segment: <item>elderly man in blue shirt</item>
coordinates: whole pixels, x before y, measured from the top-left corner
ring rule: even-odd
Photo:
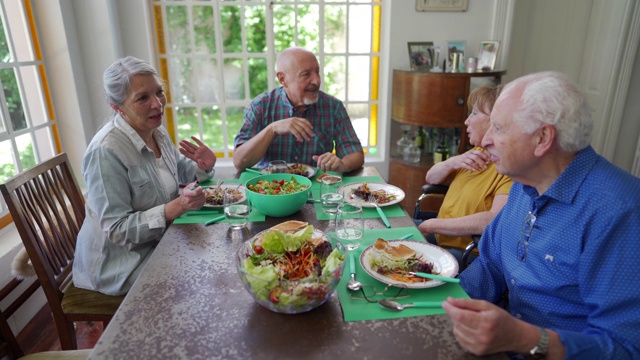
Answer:
[[[637,253],[637,244],[640,237],[640,180],[618,168],[596,153],[589,145],[593,124],[585,94],[564,75],[552,71],[524,76],[507,85],[497,101],[491,114],[491,125],[482,143],[501,174],[507,175],[515,181],[506,205],[484,232],[479,246],[481,255],[461,276],[461,285],[473,299],[448,299],[442,306],[454,322],[454,335],[461,346],[476,355],[503,352],[519,353],[552,359],[638,359],[640,355],[640,287],[637,279],[640,269]],[[508,292],[509,312],[495,305]]]

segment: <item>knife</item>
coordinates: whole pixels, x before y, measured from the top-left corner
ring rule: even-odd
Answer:
[[[205,222],[205,225],[210,225],[218,221],[225,219],[225,215],[220,215]]]
[[[391,228],[391,226],[384,212],[380,207],[376,206],[376,209],[384,223],[387,228]]]
[[[443,282],[460,283],[460,279],[443,276],[420,272],[408,272],[408,274],[415,276],[426,278],[443,281]]]
[[[253,173],[261,175],[263,175],[265,174],[260,171],[252,168],[245,168],[245,172]]]

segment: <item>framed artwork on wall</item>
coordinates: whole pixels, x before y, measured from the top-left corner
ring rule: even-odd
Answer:
[[[496,62],[500,41],[481,41],[479,49],[478,54],[477,66],[478,70],[493,70]]]
[[[408,44],[409,58],[412,71],[413,70],[426,70],[431,69],[434,65],[434,53],[433,42],[409,42]]]
[[[451,11],[453,12],[458,11],[466,11],[468,6],[468,0],[416,0],[416,11]]]

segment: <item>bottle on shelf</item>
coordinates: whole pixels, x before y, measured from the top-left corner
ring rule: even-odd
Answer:
[[[404,156],[404,151],[408,146],[412,144],[412,142],[409,138],[409,131],[411,130],[411,126],[407,125],[402,125],[399,127],[403,130],[403,134],[402,138],[397,141],[397,149],[398,153],[400,156]]]
[[[420,160],[421,154],[421,150],[417,147],[415,143],[412,143],[404,149],[403,160],[407,162],[418,163]]]
[[[444,161],[448,158],[449,151],[445,143],[444,133],[441,133],[440,140],[440,141],[434,151],[434,164],[437,163]]]
[[[422,152],[425,148],[426,140],[426,132],[425,132],[423,127],[419,126],[415,140],[415,144]]]

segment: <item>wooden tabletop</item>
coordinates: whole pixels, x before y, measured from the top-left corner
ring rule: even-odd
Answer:
[[[258,232],[291,218],[306,221],[323,231],[328,231],[329,222],[316,220],[313,204],[307,203],[299,212],[288,218],[267,218],[265,222],[251,222],[246,229],[234,232],[224,223],[205,226],[201,224],[185,225],[171,225],[153,253],[144,269],[90,355],[90,359],[302,359],[360,358],[379,359],[412,358],[447,359],[474,359],[454,341],[450,319],[445,315],[406,318],[394,320],[344,322],[339,301],[335,292],[326,303],[307,313],[291,315],[275,313],[257,304],[245,289],[235,267],[234,256],[240,244]],[[411,217],[389,218],[392,227],[414,226]],[[380,175],[375,167],[367,167],[348,175]],[[379,219],[365,219],[365,227],[370,229],[385,227]],[[230,170],[217,172],[216,179],[233,178],[239,175]]]

